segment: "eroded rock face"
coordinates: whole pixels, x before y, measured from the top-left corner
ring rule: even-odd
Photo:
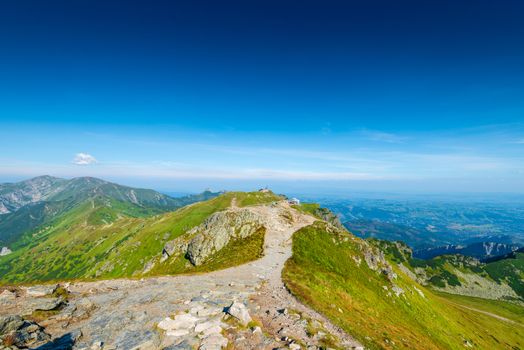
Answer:
[[[382,273],[391,283],[398,277],[393,268],[387,260],[384,255],[383,251],[376,248],[368,246],[367,244],[363,246],[364,259],[371,270]]]
[[[382,266],[387,264],[385,257],[383,252],[377,249],[373,249],[372,247],[368,247],[366,246],[364,250],[364,258],[369,268],[375,271],[376,271]]]
[[[50,336],[46,333],[44,331],[43,327],[34,322],[26,320],[17,315],[12,316],[0,317],[0,344],[7,342],[12,345],[22,348],[41,345],[50,340]]]
[[[187,237],[184,236],[186,235],[183,235],[179,237],[166,243],[163,249],[162,253],[162,257],[159,262],[163,262],[173,255],[178,255],[182,253],[183,253],[184,255],[187,250],[189,242],[188,241]]]
[[[208,257],[225,247],[231,240],[245,238],[255,233],[263,227],[261,220],[256,214],[248,210],[239,210],[219,212],[212,215],[202,224],[192,229],[188,234],[195,237],[189,243],[187,249],[187,256],[191,262],[196,266],[203,264]]]

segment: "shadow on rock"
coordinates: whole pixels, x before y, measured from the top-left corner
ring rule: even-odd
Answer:
[[[72,349],[76,341],[80,338],[81,334],[82,333],[78,330],[65,334],[60,337],[55,339],[52,341],[40,346],[32,349],[35,350],[68,350]]]

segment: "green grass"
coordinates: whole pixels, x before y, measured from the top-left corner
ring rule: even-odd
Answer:
[[[253,205],[268,204],[282,200],[284,198],[271,192],[226,192],[226,197],[230,198],[235,197],[237,206],[242,207]]]
[[[336,324],[363,343],[368,349],[465,349],[465,342],[471,343],[475,349],[518,349],[524,347],[524,327],[498,320],[492,317],[458,306],[456,300],[450,301],[417,284],[406,276],[392,264],[399,277],[393,282],[404,290],[405,294],[399,297],[389,295],[384,286],[391,290],[392,283],[381,273],[371,270],[364,261],[362,250],[364,242],[346,232],[330,233],[326,232],[324,223],[318,222],[295,233],[293,241],[293,256],[286,264],[283,275],[287,287],[301,300],[328,317]],[[419,295],[415,287],[424,292],[424,297]],[[362,259],[359,265],[358,258]]]
[[[228,208],[235,197],[237,206],[243,206],[273,202],[281,198],[273,194],[256,192],[251,193],[229,192],[213,199],[187,206],[173,212],[147,217],[140,217],[143,212],[135,212],[135,208],[114,200],[110,201],[86,202],[70,211],[52,223],[24,237],[24,243],[11,254],[0,258],[0,284],[26,283],[72,279],[102,279],[122,277],[137,277],[141,275],[146,263],[155,257],[160,256],[165,243],[182,235],[190,229],[200,224],[212,213]],[[169,261],[153,270],[155,274],[175,273],[182,269],[168,266]],[[250,260],[252,256],[246,255]]]
[[[168,264],[157,265],[148,275],[156,275],[179,274],[207,272],[224,269],[231,267],[241,265],[253,261],[262,257],[264,252],[264,245],[265,229],[261,228],[260,230],[244,239],[239,239],[231,241],[222,249],[208,258],[204,264],[197,266],[193,266],[188,259],[182,256],[176,258]]]
[[[293,205],[292,207],[306,214],[309,214],[318,218],[317,213],[317,212],[320,208],[320,205],[316,203],[302,203],[298,205]]]
[[[458,295],[434,291],[433,293],[451,302],[464,306],[492,313],[519,323],[524,325],[524,307],[510,302],[497,300],[492,300],[474,297]]]

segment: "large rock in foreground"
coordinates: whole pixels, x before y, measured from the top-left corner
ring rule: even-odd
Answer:
[[[241,324],[245,326],[249,324],[248,323],[252,321],[252,319],[246,307],[243,303],[238,302],[234,301],[227,309],[227,313],[232,316],[236,318]]]
[[[263,228],[262,222],[259,216],[247,209],[234,210],[218,212],[210,216],[205,222],[189,231],[188,235],[194,237],[190,242],[187,249],[187,256],[193,265],[198,266],[204,263],[206,259],[226,246],[231,241],[237,239],[242,239],[252,235]]]

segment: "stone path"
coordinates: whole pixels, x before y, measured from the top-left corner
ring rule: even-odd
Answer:
[[[318,349],[334,343],[343,349],[362,348],[359,344],[320,315],[301,304],[285,289],[281,279],[281,272],[285,262],[291,255],[291,236],[297,230],[314,222],[315,218],[301,213],[282,202],[274,205],[256,206],[249,208],[263,219],[266,229],[264,257],[256,261],[240,266],[205,274],[162,277],[135,280],[123,279],[69,284],[70,299],[68,304],[60,313],[40,322],[52,336],[61,337],[80,330],[82,335],[73,347],[77,349],[220,349],[227,345],[229,349]],[[252,321],[247,324],[224,312],[234,302],[247,312]]]

